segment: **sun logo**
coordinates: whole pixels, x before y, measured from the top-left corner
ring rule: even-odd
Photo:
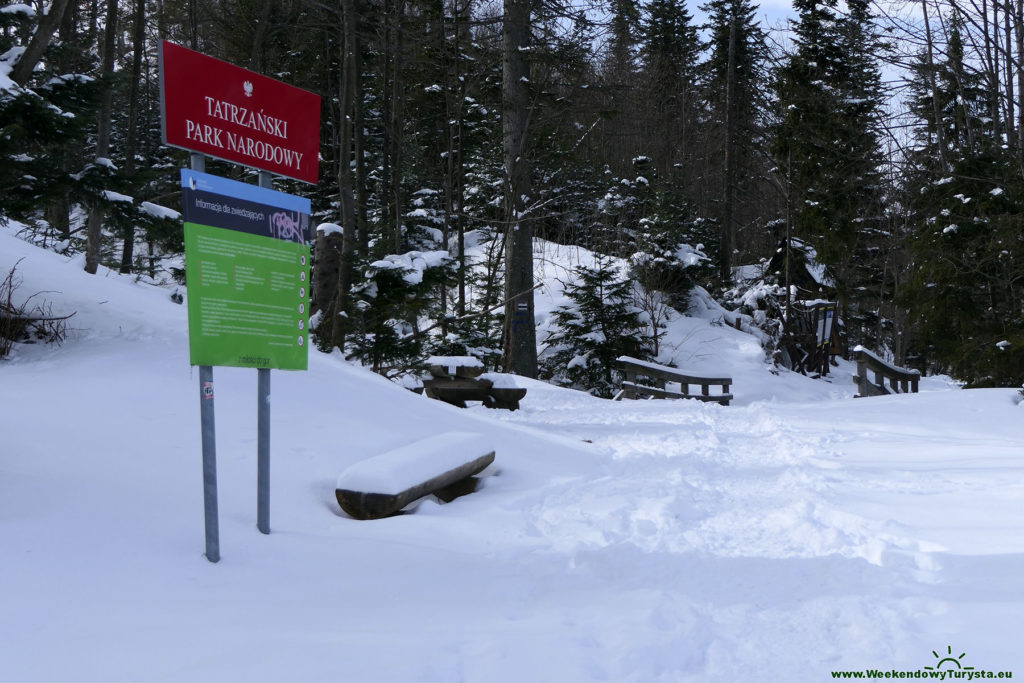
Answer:
[[[975,667],[965,667],[961,665],[960,660],[963,659],[966,653],[962,653],[955,658],[952,655],[952,650],[951,646],[947,646],[947,656],[943,657],[938,653],[933,651],[935,658],[939,660],[935,667],[928,666],[924,667],[927,670],[941,670],[944,665],[948,664],[947,668],[951,668],[967,670],[973,670]]]
[[[247,80],[243,82],[243,89],[246,97],[251,97],[253,93],[253,84]]]

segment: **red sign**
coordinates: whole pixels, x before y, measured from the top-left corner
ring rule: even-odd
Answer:
[[[162,130],[164,144],[189,150],[315,184],[317,180],[320,131],[320,97],[315,94],[163,40],[160,55]]]

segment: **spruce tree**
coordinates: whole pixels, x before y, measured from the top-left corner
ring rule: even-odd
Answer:
[[[764,174],[763,157],[759,150],[763,143],[763,87],[765,83],[764,64],[766,56],[765,36],[755,19],[757,8],[750,0],[713,0],[702,7],[710,19],[710,55],[703,67],[706,73],[704,90],[709,112],[707,127],[709,143],[707,166],[717,188],[715,208],[711,213],[719,223],[721,234],[719,256],[719,276],[725,282],[731,280],[732,252],[737,249],[737,226],[756,222],[762,207],[754,206],[755,190]]]
[[[574,268],[575,279],[566,287],[565,293],[571,303],[559,307],[551,314],[555,327],[544,341],[549,349],[542,362],[543,376],[561,385],[583,390],[601,397],[613,397],[620,381],[615,366],[616,358],[625,355],[643,359],[650,357],[650,341],[644,334],[645,321],[640,310],[633,303],[633,283],[621,276],[612,258],[596,254],[593,266],[580,265]]]
[[[1024,192],[1014,158],[993,126],[986,91],[981,78],[967,67],[961,37],[962,23],[955,17],[951,22],[945,61],[933,64],[931,75],[926,58],[916,65],[911,108],[918,118],[917,151],[911,155],[906,191],[911,237],[912,264],[907,302],[912,311],[917,335],[912,350],[915,362],[934,370],[948,372],[976,386],[1018,386],[1024,379],[1024,317],[1020,309],[1024,267]],[[934,112],[941,112],[936,122]]]
[[[691,169],[697,146],[694,134],[698,125],[698,58],[701,46],[693,19],[683,0],[652,0],[643,18],[639,51],[641,87],[645,135],[642,142],[644,153],[650,156],[656,171],[666,178],[670,172],[682,170],[688,171],[686,178],[679,178],[686,185],[693,174]]]
[[[882,46],[866,3],[861,0],[849,2],[846,16],[838,13],[835,0],[798,0],[793,4],[799,15],[794,24],[795,50],[776,76],[777,113],[773,149],[782,184],[786,188],[791,234],[813,244],[821,262],[835,274],[841,314],[848,323],[847,330],[855,342],[865,341],[864,308],[872,305],[859,299],[871,283],[859,266],[868,254],[876,253],[877,239],[882,230],[884,189],[879,133],[882,94],[876,54]]]

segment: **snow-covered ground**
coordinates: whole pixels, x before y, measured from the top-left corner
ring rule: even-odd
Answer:
[[[271,535],[256,531],[256,372],[229,368],[215,369],[221,554],[218,565],[204,559],[198,376],[188,364],[186,312],[165,290],[105,271],[88,277],[78,263],[14,239],[10,228],[0,228],[0,277],[18,260],[22,293],[51,301],[54,313],[75,312],[70,338],[60,347],[20,346],[0,370],[0,681],[48,683],[410,681],[825,681],[838,671],[949,671],[952,665],[1024,675],[1020,625],[1024,611],[1024,409],[1013,390],[959,390],[939,378],[925,378],[920,394],[855,400],[846,363],[826,382],[768,370],[752,336],[717,323],[713,309],[673,321],[670,348],[681,366],[731,372],[736,401],[729,407],[690,401],[611,402],[521,378],[528,392],[520,411],[461,410],[414,394],[333,356],[312,353],[309,372],[273,372]],[[445,505],[427,499],[411,514],[367,523],[348,519],[334,501],[334,481],[348,466],[368,457],[446,431],[477,432],[497,451],[496,469],[478,492]],[[549,287],[538,311],[550,311],[559,296]]]

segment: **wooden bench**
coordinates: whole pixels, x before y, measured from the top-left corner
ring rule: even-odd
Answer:
[[[617,358],[617,366],[622,372],[625,378],[621,385],[621,389],[613,400],[647,398],[678,398],[717,402],[727,406],[734,396],[728,392],[733,381],[728,377],[710,377],[687,374],[680,370],[626,356]],[[711,394],[710,386],[721,386],[721,393]],[[690,385],[700,386],[700,394],[690,392]],[[679,384],[679,391],[669,387],[670,382]]]
[[[857,376],[853,377],[853,382],[858,385],[859,397],[886,395],[896,393],[918,393],[920,371],[898,367],[888,363],[866,349],[859,346],[854,349],[854,358],[857,363]],[[869,380],[868,371],[874,372],[874,381]],[[885,386],[888,379],[889,387]]]
[[[478,359],[467,357],[432,357],[426,362],[432,378],[423,381],[425,395],[462,408],[466,408],[466,401],[480,401],[489,408],[516,410],[520,407],[518,402],[528,393],[525,388],[515,387],[510,376],[494,374],[482,377],[484,368]]]
[[[336,498],[342,510],[355,519],[363,520],[378,519],[394,515],[416,500],[434,494],[446,502],[475,490],[477,480],[473,477],[494,462],[495,454],[482,435],[468,432],[450,432],[436,435],[353,464],[339,476],[336,486]]]

